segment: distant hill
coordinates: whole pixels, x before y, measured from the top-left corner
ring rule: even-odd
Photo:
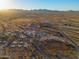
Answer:
[[[0,18],[3,19],[9,19],[22,18],[34,18],[34,19],[42,17],[40,18],[47,18],[45,19],[52,17],[50,16],[55,16],[56,14],[57,18],[59,15],[61,18],[61,16],[65,15],[63,16],[71,15],[71,16],[75,15],[79,15],[79,11],[71,11],[73,10],[67,11],[63,11],[51,10],[43,9],[33,10],[29,10],[15,9],[10,9],[2,11],[0,13]],[[62,18],[63,18],[64,17],[62,17]]]

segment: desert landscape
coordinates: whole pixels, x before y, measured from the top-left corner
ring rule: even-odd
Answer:
[[[43,9],[35,10],[30,10],[14,9],[9,9],[2,12],[1,10],[0,15],[0,58],[3,59],[79,59],[79,11],[71,11],[73,10],[68,11],[64,11],[50,10]]]

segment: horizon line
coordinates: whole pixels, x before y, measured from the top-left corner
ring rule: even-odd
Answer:
[[[41,9],[43,8],[39,9],[30,9],[18,8],[11,8],[7,9],[0,9],[3,10],[28,10],[29,11],[34,10],[39,11],[37,10],[43,11],[41,10],[52,11],[79,11],[79,10],[61,10],[49,9]]]

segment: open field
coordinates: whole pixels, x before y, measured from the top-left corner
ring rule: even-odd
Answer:
[[[25,58],[26,59],[54,59],[58,58],[59,59],[79,59],[79,12],[77,11],[49,11],[45,10],[47,11],[41,10],[29,10],[31,11],[25,10],[17,10],[13,9],[11,10],[7,10],[4,12],[0,12],[0,55],[7,56],[10,58],[14,59],[18,59],[19,57],[23,59]],[[17,53],[17,57],[16,55]],[[2,51],[4,52],[1,52]]]

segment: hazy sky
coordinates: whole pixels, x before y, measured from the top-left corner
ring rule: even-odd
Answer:
[[[79,0],[12,0],[11,3],[13,6],[12,8],[17,8],[22,9],[20,8],[27,9],[46,9],[59,10],[79,10]]]

